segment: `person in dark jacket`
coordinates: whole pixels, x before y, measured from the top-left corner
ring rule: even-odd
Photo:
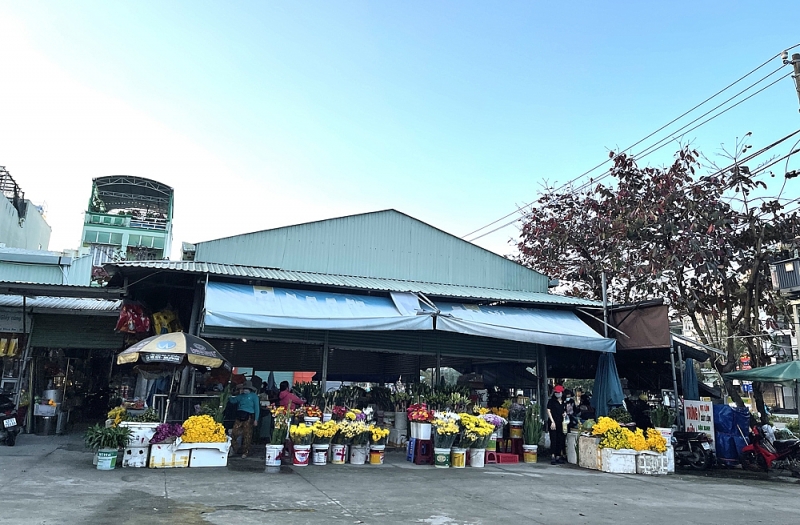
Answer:
[[[550,438],[551,464],[565,463],[564,455],[565,445],[565,435],[562,428],[565,414],[565,407],[562,398],[564,387],[560,385],[556,385],[552,395],[547,404],[548,425]]]

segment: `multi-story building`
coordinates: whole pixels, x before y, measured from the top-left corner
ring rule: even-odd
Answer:
[[[35,205],[25,198],[24,193],[4,166],[0,166],[0,190],[5,198],[0,198],[0,248],[17,248],[25,250],[48,250],[51,230],[44,217],[43,208]]]
[[[158,182],[141,177],[121,175],[93,178],[92,190],[84,221],[82,236],[81,252],[91,254],[93,266],[99,267],[110,261],[121,260],[159,260],[168,258],[171,250],[174,197],[173,188]]]

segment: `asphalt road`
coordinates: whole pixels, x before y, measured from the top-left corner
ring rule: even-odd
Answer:
[[[3,480],[0,504],[0,524],[93,524],[148,525],[281,523],[286,525],[335,523],[350,524],[417,523],[436,525],[475,524],[616,524],[627,521],[643,524],[695,523],[728,525],[766,523],[798,523],[800,487],[795,480],[729,472],[715,473],[711,476],[681,474],[658,477],[607,474],[566,465],[552,466],[548,463],[492,466],[481,469],[441,469],[409,465],[400,452],[389,452],[385,466],[334,466],[296,468],[284,467],[277,473],[266,473],[263,458],[230,458],[228,468],[142,469],[96,470],[77,435],[44,437],[22,435],[14,448],[0,447],[0,474]]]

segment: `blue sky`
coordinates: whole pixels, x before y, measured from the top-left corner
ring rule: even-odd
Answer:
[[[76,248],[92,177],[123,173],[144,176],[172,185],[176,191],[175,241],[194,241],[301,222],[392,207],[460,236],[515,210],[515,206],[533,200],[543,181],[565,182],[605,159],[609,148],[626,147],[787,47],[800,43],[792,2],[771,2],[768,9],[751,2],[495,2],[0,2],[0,58],[5,70],[0,92],[0,165],[5,165],[33,201],[46,201],[53,234],[50,249]],[[754,146],[761,146],[800,128],[797,95],[789,78],[687,136],[708,155],[751,130]],[[512,253],[510,226],[477,242],[501,254]],[[646,158],[653,164],[668,162],[676,147],[669,146]],[[754,80],[781,66],[776,58]]]

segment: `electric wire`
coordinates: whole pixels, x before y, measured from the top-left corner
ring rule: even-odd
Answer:
[[[747,73],[704,100],[628,147],[619,151],[620,153],[628,151],[668,127],[726,91],[762,68],[781,55],[781,53],[774,55]],[[524,210],[537,202],[534,200],[499,218],[462,236],[462,240]],[[598,169],[612,160],[609,158],[556,188],[552,191],[559,191]],[[753,87],[782,68],[779,68],[750,86],[732,98],[734,98]],[[517,221],[515,220],[478,237],[469,241],[471,242],[505,227]],[[800,47],[799,43],[785,49],[788,51],[797,47]],[[653,151],[646,153],[649,155]]]

